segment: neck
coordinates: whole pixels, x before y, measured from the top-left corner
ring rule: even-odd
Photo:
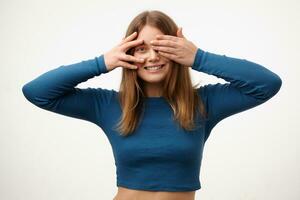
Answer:
[[[158,97],[162,96],[162,84],[160,83],[147,83],[149,84],[145,84],[144,87],[144,91],[146,96],[149,97]]]

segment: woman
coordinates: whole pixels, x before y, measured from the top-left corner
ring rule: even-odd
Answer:
[[[108,52],[92,59],[50,70],[24,85],[22,89],[24,96],[35,105],[50,111],[72,117],[89,121],[99,126],[107,136],[112,147],[116,166],[118,193],[113,199],[117,200],[194,200],[196,190],[201,188],[199,179],[203,148],[214,126],[223,119],[234,114],[250,109],[267,101],[279,91],[282,83],[280,77],[266,68],[251,61],[210,53],[201,49],[185,38],[172,19],[164,13],[155,10],[142,12],[132,20],[122,41]],[[122,67],[122,79],[119,92],[102,88],[77,88],[76,85],[101,74],[110,72],[118,67]],[[207,84],[198,88],[192,85],[189,73],[189,68],[222,78],[230,83]]]

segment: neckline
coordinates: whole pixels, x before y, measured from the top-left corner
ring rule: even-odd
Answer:
[[[151,96],[147,97],[143,97],[146,99],[161,99],[165,97],[162,96]]]
[[[151,97],[144,97],[144,101],[148,103],[159,103],[166,102],[166,100],[163,96],[153,97],[155,96]]]
[[[163,100],[166,98],[163,96],[146,96],[142,98],[147,101],[159,100]]]

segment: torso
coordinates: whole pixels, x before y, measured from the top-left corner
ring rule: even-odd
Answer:
[[[199,187],[199,167],[202,156],[203,142],[205,126],[201,126],[194,131],[188,132],[181,128],[178,128],[177,123],[174,123],[171,117],[174,116],[171,106],[162,98],[149,98],[146,102],[142,121],[135,131],[133,137],[121,137],[118,132],[111,128],[117,123],[122,111],[116,98],[106,109],[110,113],[109,118],[104,118],[104,131],[107,135],[109,140],[112,145],[114,155],[117,165],[117,179],[118,189],[113,200],[195,200],[195,192]],[[125,187],[125,185],[133,185],[148,188],[158,188],[157,191],[144,190]],[[159,190],[165,183],[165,188],[182,188],[181,192]],[[192,190],[183,191],[188,188]],[[162,120],[152,120],[158,118]]]
[[[118,187],[118,191],[116,195],[113,200],[194,200],[195,198],[195,191],[180,192],[176,192],[156,191],[152,191],[138,190],[130,189],[122,187]]]

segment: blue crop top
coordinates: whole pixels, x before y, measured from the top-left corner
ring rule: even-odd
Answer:
[[[251,61],[210,53],[198,48],[192,69],[221,78],[228,82],[224,84],[218,83],[201,86],[197,89],[202,98],[203,102],[208,113],[208,117],[204,125],[189,133],[178,126],[172,120],[173,110],[163,97],[149,97],[145,99],[145,111],[141,123],[132,135],[126,137],[122,136],[113,128],[121,115],[121,108],[117,98],[118,92],[112,89],[96,88],[87,88],[83,89],[76,87],[78,84],[108,71],[105,65],[103,54],[95,58],[68,65],[63,65],[44,73],[23,86],[22,91],[27,100],[40,108],[67,116],[89,121],[99,126],[107,136],[113,151],[116,169],[117,185],[133,189],[155,191],[191,191],[201,189],[201,184],[199,179],[202,156],[204,145],[214,126],[223,119],[229,116],[257,106],[265,102],[275,95],[280,89],[282,82],[279,76],[266,68]]]

